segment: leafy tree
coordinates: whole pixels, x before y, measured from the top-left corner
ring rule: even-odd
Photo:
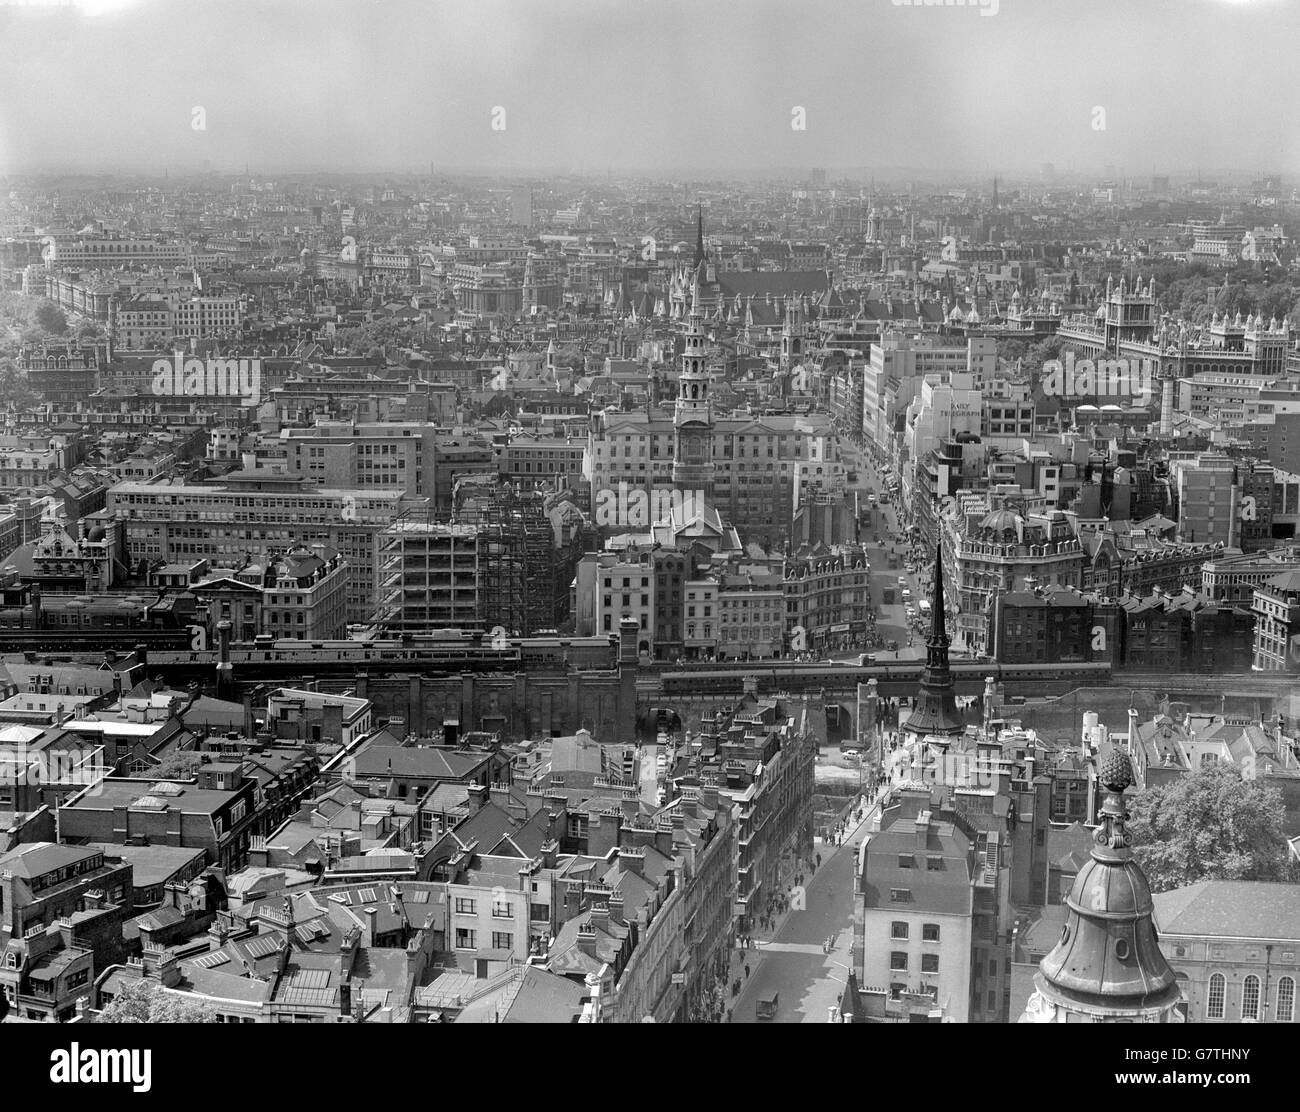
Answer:
[[[1021,340],[1001,341],[998,346],[998,353],[1000,358],[1013,365],[1016,360],[1024,358],[1027,354],[1030,346],[1027,341]]]
[[[1296,880],[1283,827],[1285,808],[1279,789],[1258,780],[1245,780],[1232,765],[1215,763],[1173,783],[1143,791],[1134,800],[1130,826],[1138,862],[1143,867],[1153,890],[1159,892],[1211,879],[1254,880]]]
[[[0,356],[0,407],[7,407],[12,404],[19,409],[25,409],[34,406],[39,400],[35,391],[31,389],[26,375],[17,366],[11,356]]]
[[[55,303],[47,301],[37,307],[34,314],[34,322],[47,332],[56,335],[63,335],[68,331],[67,317]]]
[[[1062,339],[1056,336],[1052,336],[1044,340],[1029,346],[1023,358],[1022,369],[1031,376],[1031,380],[1036,380],[1036,376],[1040,373],[1045,362],[1061,358],[1063,343]]]
[[[191,750],[177,750],[166,756],[158,766],[152,770],[152,777],[159,779],[189,779],[195,774],[201,763],[201,755]]]
[[[180,996],[162,991],[156,982],[142,979],[125,985],[95,1020],[99,1023],[216,1023],[216,1014],[205,1004],[186,1000]]]

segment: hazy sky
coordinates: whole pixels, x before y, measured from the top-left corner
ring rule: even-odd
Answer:
[[[1300,0],[997,0],[995,16],[974,7],[914,7],[878,0],[256,0],[0,0],[0,174],[47,168],[193,170],[207,161],[216,170],[389,169],[573,170],[656,170],[666,175],[784,167],[957,169],[986,174],[1036,171],[1042,161],[1091,171],[1109,164],[1137,176],[1225,167],[1264,172],[1300,173],[1300,92],[1292,74],[1300,33]],[[806,109],[807,130],[790,128],[795,105]],[[505,131],[490,128],[495,106],[505,108]],[[194,107],[204,108],[206,131],[192,128]],[[1105,130],[1094,129],[1095,107],[1105,108]]]

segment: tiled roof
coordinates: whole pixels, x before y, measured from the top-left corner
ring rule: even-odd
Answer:
[[[1201,882],[1155,895],[1155,919],[1162,935],[1300,940],[1300,885],[1279,882],[1214,880]]]

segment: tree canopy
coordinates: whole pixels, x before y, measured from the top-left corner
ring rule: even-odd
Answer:
[[[1134,798],[1130,826],[1137,860],[1147,875],[1153,891],[1160,892],[1206,880],[1296,880],[1296,873],[1283,830],[1285,807],[1279,790],[1258,780],[1245,780],[1232,765],[1215,763],[1166,786],[1148,788]]]
[[[171,753],[163,758],[160,764],[151,771],[151,776],[160,779],[168,779],[172,778],[187,779],[195,775],[202,762],[201,755],[193,750],[179,750]]]
[[[46,301],[37,306],[33,315],[35,323],[39,325],[45,332],[55,335],[63,335],[69,330],[66,315],[54,302]]]
[[[97,1017],[96,1023],[216,1023],[216,1015],[207,1005],[186,1000],[177,995],[163,991],[155,981],[143,980],[126,984]]]

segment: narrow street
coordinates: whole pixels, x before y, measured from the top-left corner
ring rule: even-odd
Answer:
[[[871,507],[869,522],[865,523],[860,534],[871,566],[872,595],[877,611],[877,630],[882,642],[897,641],[898,649],[895,653],[879,646],[870,650],[881,664],[896,660],[920,659],[924,656],[923,638],[915,636],[909,627],[898,581],[902,577],[911,591],[913,606],[928,594],[920,589],[916,577],[905,570],[905,547],[900,540],[896,507],[877,504]],[[880,495],[884,485],[870,456],[845,439],[841,443],[849,467],[856,470],[860,480],[852,487],[859,491],[864,502],[869,494]],[[900,553],[899,567],[890,568],[888,560],[891,540]],[[897,601],[888,605],[881,603],[883,590],[895,589]],[[856,662],[858,653],[836,654],[836,659]]]
[[[757,1002],[778,993],[779,1003],[775,1023],[828,1022],[828,1008],[838,1004],[850,970],[854,919],[855,846],[866,836],[877,805],[873,803],[839,848],[818,844],[816,852],[823,854],[823,864],[806,889],[806,910],[789,910],[772,941],[758,943],[753,950],[739,951],[739,974],[746,983],[732,1004],[732,1023],[757,1023]],[[823,952],[823,942],[834,934],[834,946],[830,953]],[[743,965],[748,961],[752,975],[743,979]]]

